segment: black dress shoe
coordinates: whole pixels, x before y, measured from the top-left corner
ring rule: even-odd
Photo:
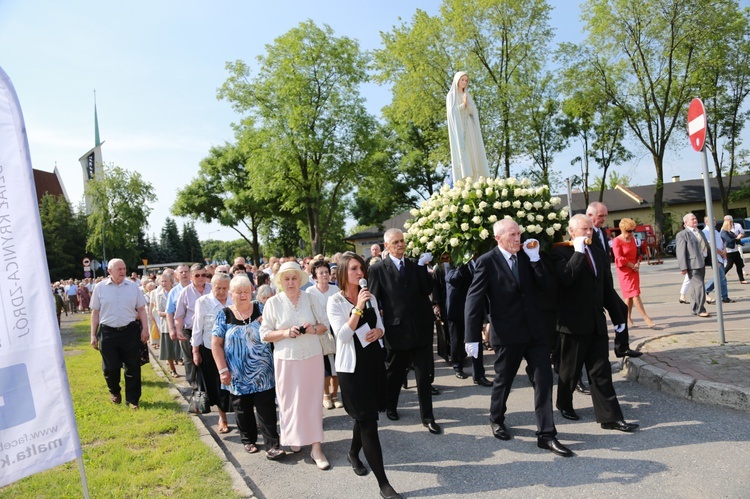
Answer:
[[[395,421],[399,420],[399,415],[397,411],[395,410],[386,410],[386,415],[389,420]]]
[[[474,384],[486,387],[491,387],[493,386],[492,382],[487,379],[486,377],[482,377],[473,381]]]
[[[390,484],[387,483],[380,488],[380,496],[384,499],[402,499],[402,496],[395,491]]]
[[[440,393],[440,391],[438,389],[433,386],[430,387],[431,393],[433,395],[439,395]]]
[[[441,434],[442,430],[440,426],[433,420],[433,421],[424,422],[423,425],[427,428],[430,433],[435,434]]]
[[[576,386],[575,390],[583,394],[585,394],[590,395],[591,393],[589,386],[586,385],[583,381],[584,380],[579,380]]]
[[[368,470],[365,467],[361,461],[358,456],[352,456],[351,454],[347,454],[347,458],[352,467],[355,474],[359,476],[364,476],[368,474]]]
[[[564,457],[570,457],[574,455],[572,451],[559,442],[555,437],[539,437],[537,444],[539,448],[546,449],[559,456]]]
[[[602,423],[601,426],[602,429],[615,430],[626,432],[634,432],[640,426],[635,423],[628,423],[622,420],[613,422],[606,423]]]
[[[735,300],[728,298],[724,299],[723,297],[721,301],[724,303],[734,303],[735,301]]]
[[[511,439],[510,434],[507,429],[503,423],[497,423],[491,422],[491,426],[492,432],[494,437],[506,441]]]
[[[460,379],[464,379],[468,378],[468,375],[461,369],[457,369],[456,368],[455,373],[456,378]]]
[[[562,416],[566,419],[573,420],[575,421],[580,420],[580,416],[572,409],[569,410],[565,409],[559,409]]]
[[[628,349],[624,352],[615,352],[615,356],[618,358],[622,358],[626,356],[633,357],[633,358],[642,356],[642,352],[637,351],[630,349]]]

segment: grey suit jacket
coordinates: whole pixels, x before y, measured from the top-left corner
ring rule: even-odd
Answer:
[[[696,270],[705,268],[705,261],[700,243],[692,232],[692,229],[686,228],[677,234],[676,239],[676,254],[680,270]],[[707,241],[703,232],[698,230],[700,236],[705,242],[706,248],[709,248],[709,242]]]

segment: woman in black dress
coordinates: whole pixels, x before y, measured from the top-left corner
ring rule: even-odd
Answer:
[[[347,458],[357,475],[366,475],[367,471],[359,457],[360,448],[363,452],[378,481],[381,497],[391,499],[401,498],[387,480],[384,468],[382,451],[378,435],[378,413],[384,411],[386,403],[385,374],[381,341],[384,331],[376,299],[365,289],[360,288],[359,283],[365,276],[365,264],[362,258],[351,252],[345,252],[338,263],[338,281],[341,291],[330,297],[327,304],[327,311],[332,331],[336,338],[336,356],[335,365],[339,378],[340,389],[345,410],[355,420],[351,447]]]

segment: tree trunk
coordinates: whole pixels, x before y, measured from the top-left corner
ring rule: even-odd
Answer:
[[[663,194],[664,190],[663,181],[663,158],[659,156],[653,156],[655,168],[657,174],[655,191],[654,196],[654,229],[656,240],[661,242],[664,229],[663,225],[664,221],[663,202]]]

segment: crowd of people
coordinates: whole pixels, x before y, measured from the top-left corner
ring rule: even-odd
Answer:
[[[568,241],[542,253],[536,240],[521,241],[519,225],[507,218],[492,226],[498,247],[457,267],[446,257],[433,265],[431,254],[408,259],[403,233],[395,228],[384,232],[384,245],[374,244],[368,260],[352,252],[298,259],[273,257],[259,268],[238,257],[231,265],[182,265],[153,274],[126,277],[125,262],[115,258],[108,263],[109,277],[52,284],[59,314],[91,311],[91,345],[101,351],[103,370],[112,403],[121,404],[120,370],[124,367],[125,403],[138,410],[143,343],[150,343],[154,354],[167,363],[172,377],[178,377],[176,365],[182,363],[189,386],[207,392],[208,402],[219,414],[217,433],[230,433],[227,412],[233,412],[245,452],[259,453],[258,436],[262,434],[266,458],[275,460],[309,446],[311,459],[321,471],[330,468],[324,450],[323,411],[342,407],[353,420],[351,446],[347,458],[357,476],[370,473],[359,455],[361,450],[384,498],[400,498],[387,479],[378,432],[378,414],[398,422],[399,397],[409,371],[414,370],[421,422],[430,434],[443,433],[433,411],[434,343],[436,319],[446,326],[450,339],[447,358],[459,380],[471,376],[473,384],[490,388],[490,433],[502,441],[513,437],[505,424],[506,402],[522,359],[533,387],[538,446],[566,458],[574,454],[557,439],[552,407],[565,419],[580,420],[572,401],[575,390],[591,394],[596,421],[605,429],[633,432],[639,425],[626,422],[615,393],[608,356],[609,337],[605,311],[613,324],[615,357],[640,356],[629,347],[628,328],[636,327],[631,310],[637,308],[647,327],[655,327],[641,299],[639,271],[640,259],[633,236],[635,221],[626,217],[618,222],[621,234],[610,241],[603,228],[608,214],[605,204],[593,202],[584,213],[569,220]],[[706,316],[705,267],[710,251],[709,237],[697,228],[697,218],[691,213],[684,217],[685,228],[677,237],[677,262],[685,278],[694,315]],[[715,235],[722,275],[734,265],[741,283],[746,284],[742,257],[731,256],[741,244],[730,217]],[[482,356],[487,349],[494,351],[494,377],[487,379]],[[612,253],[621,296],[615,290],[608,252]],[[553,407],[553,371],[558,374],[557,393]],[[464,371],[468,356],[471,374]]]

